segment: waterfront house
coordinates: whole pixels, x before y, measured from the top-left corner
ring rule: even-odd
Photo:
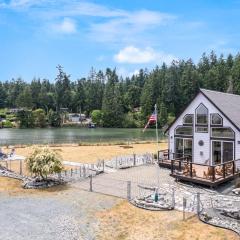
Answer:
[[[78,123],[79,122],[87,120],[86,119],[86,115],[85,114],[75,113],[70,113],[72,114],[68,114],[69,121],[72,122]]]
[[[240,96],[236,95],[203,89],[200,90],[193,100],[189,103],[181,113],[169,127],[166,131],[168,135],[168,150],[160,151],[158,157],[160,166],[169,166],[171,163],[172,175],[179,179],[188,180],[213,186],[234,178],[237,174],[240,167],[240,141]]]

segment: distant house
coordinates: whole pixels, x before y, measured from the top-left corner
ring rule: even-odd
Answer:
[[[74,123],[80,122],[86,120],[86,115],[84,114],[74,113],[70,113],[72,114],[68,114],[69,121],[72,122],[76,122]]]
[[[172,168],[175,168],[174,164],[178,162],[179,166],[183,166],[186,159],[187,159],[189,165],[185,164],[185,173],[190,175],[188,175],[173,173],[176,177],[186,180],[187,177],[191,176],[194,180],[216,182],[218,179],[223,181],[229,176],[233,177],[240,168],[240,144],[240,95],[231,94],[201,89],[195,97],[169,127],[166,131],[168,134],[168,160],[177,160],[176,161],[171,161]],[[182,165],[178,159],[183,160]],[[196,168],[198,172],[202,174],[196,174]],[[160,165],[165,163],[160,161]],[[191,166],[191,171],[187,168]]]
[[[15,114],[19,112],[25,110],[22,108],[13,108],[9,109],[7,113],[11,114]]]

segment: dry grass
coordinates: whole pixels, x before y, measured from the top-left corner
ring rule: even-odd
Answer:
[[[108,145],[99,146],[95,145],[89,146],[66,145],[58,146],[50,146],[51,149],[60,153],[64,160],[85,163],[95,163],[100,159],[104,159],[106,160],[116,156],[123,155],[133,154],[134,153],[139,154],[148,152],[151,153],[157,153],[157,148],[155,143],[141,143],[139,144],[133,144],[126,148],[126,145]],[[34,147],[26,147],[24,148],[16,148],[16,154],[19,155],[28,156],[32,151]],[[164,149],[167,148],[167,143],[160,143],[160,149]]]
[[[97,217],[100,222],[100,229],[97,238],[99,240],[150,240],[158,239],[159,240],[207,240],[236,240],[240,238],[230,231],[207,225],[201,222],[194,216],[188,215],[188,219],[185,221],[182,220],[182,213],[177,211],[152,212],[137,208],[131,205],[128,202],[124,201],[110,209],[97,213]]]

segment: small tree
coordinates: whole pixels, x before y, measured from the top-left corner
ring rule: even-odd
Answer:
[[[43,180],[46,180],[48,175],[50,174],[57,173],[61,172],[63,168],[61,156],[57,153],[53,151],[46,147],[42,148],[36,148],[32,154],[27,158],[26,163],[28,169],[30,173],[34,174],[35,176],[39,177]]]
[[[103,115],[101,110],[93,110],[91,114],[91,116],[93,123],[95,123],[99,126],[103,125],[102,124],[102,117]]]

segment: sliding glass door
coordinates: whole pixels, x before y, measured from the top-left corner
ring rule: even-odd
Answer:
[[[176,139],[175,146],[175,150],[176,156],[174,157],[179,158],[185,156],[192,156],[192,139],[188,138],[184,138],[176,137],[178,138],[174,138]]]
[[[234,142],[230,141],[226,141],[214,140],[212,142],[212,165],[220,164],[226,162],[233,160],[234,160]]]

